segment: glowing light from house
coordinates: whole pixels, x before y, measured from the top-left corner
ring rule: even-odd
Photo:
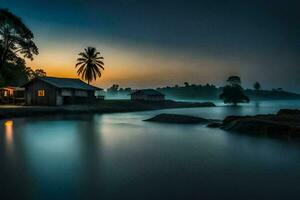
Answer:
[[[13,122],[12,120],[8,120],[4,122],[5,130],[5,137],[6,145],[8,150],[11,151],[13,150]]]
[[[38,96],[40,97],[44,97],[45,95],[45,90],[38,90]]]

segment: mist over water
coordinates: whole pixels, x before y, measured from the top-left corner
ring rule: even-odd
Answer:
[[[300,143],[296,141],[275,139],[263,136],[257,137],[227,132],[217,129],[210,129],[203,125],[182,125],[145,122],[143,120],[160,113],[167,113],[186,114],[214,119],[222,119],[228,115],[246,115],[275,113],[281,108],[300,108],[300,101],[262,101],[236,107],[226,106],[219,102],[215,108],[199,108],[175,109],[127,113],[84,115],[77,115],[21,118],[1,121],[0,132],[0,171],[1,199],[8,199],[12,197],[16,199],[139,199],[278,199],[298,199],[300,186]]]

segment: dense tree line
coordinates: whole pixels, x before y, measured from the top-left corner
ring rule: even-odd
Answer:
[[[157,88],[158,91],[164,94],[169,97],[173,98],[184,99],[217,99],[221,91],[221,89],[216,87],[215,85],[209,84],[203,85],[199,84],[199,85],[194,84],[190,84],[186,82],[185,82],[183,86],[180,86],[176,85],[172,87],[168,86],[159,88]]]
[[[221,97],[219,96],[224,92],[224,88],[228,93],[228,84],[223,87],[218,87],[214,85],[210,84],[200,85],[202,84],[190,84],[186,82],[182,85],[168,86],[157,88],[156,89],[162,93],[165,94],[168,99],[194,100],[206,99],[209,100],[217,100]],[[229,88],[229,93],[234,92],[232,93],[242,95],[242,102],[248,102],[247,96],[251,100],[262,100],[283,99],[300,99],[300,95],[293,93],[285,91],[281,88],[269,90],[262,90],[261,87],[255,87],[252,89],[243,89],[240,85],[239,87],[233,89]],[[109,88],[107,89],[106,94],[106,98],[130,98],[129,94],[134,90],[130,88],[121,88],[118,84],[114,84]]]

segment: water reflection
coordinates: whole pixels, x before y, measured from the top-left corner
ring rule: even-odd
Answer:
[[[214,108],[175,109],[171,110],[129,113],[100,115],[53,116],[49,117],[15,119],[11,121],[2,122],[0,138],[0,199],[75,199],[202,199],[243,199],[248,195],[256,199],[262,195],[269,196],[273,199],[289,199],[287,195],[298,195],[300,181],[300,150],[298,145],[285,141],[275,140],[228,133],[218,129],[209,129],[203,125],[184,125],[147,123],[142,120],[163,112],[189,114],[215,119],[221,119],[228,115],[243,114],[274,113],[282,107],[273,107],[263,103],[258,106],[254,104],[240,107],[222,106]],[[8,195],[15,194],[18,198],[5,198],[2,191]],[[12,153],[10,157],[6,156],[8,147]],[[230,198],[233,193],[236,198]],[[12,156],[15,162],[11,161]]]
[[[11,156],[12,156],[14,149],[14,142],[13,121],[11,120],[9,120],[4,122],[5,130],[5,145],[7,153]]]
[[[17,120],[16,125],[22,126],[22,129],[17,129],[18,135],[17,139],[19,140],[18,146],[22,146],[22,158],[24,158],[30,174],[30,178],[34,180],[34,193],[39,196],[46,195],[45,199],[53,199],[53,196],[60,196],[60,199],[81,199],[80,196],[84,196],[87,199],[92,199],[96,195],[92,191],[98,191],[101,178],[101,167],[99,163],[101,156],[100,152],[101,142],[101,116],[86,115],[78,116],[58,117],[58,116],[29,119],[23,121]],[[64,190],[60,190],[63,186]]]

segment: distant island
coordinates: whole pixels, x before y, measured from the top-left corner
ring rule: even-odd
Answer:
[[[168,86],[157,88],[155,89],[157,90],[165,95],[167,99],[195,100],[203,99],[208,100],[218,100],[221,93],[222,93],[223,87],[218,87],[212,84],[207,84],[203,85],[199,84],[198,85],[194,84],[190,84],[186,82],[183,86],[176,85],[174,86]],[[281,88],[269,90],[245,89],[244,92],[249,98],[251,100],[295,100],[300,99],[300,94],[295,93],[286,91]],[[106,90],[106,98],[117,98],[126,99],[130,97],[129,94],[135,90],[131,88],[122,88],[115,84]]]

